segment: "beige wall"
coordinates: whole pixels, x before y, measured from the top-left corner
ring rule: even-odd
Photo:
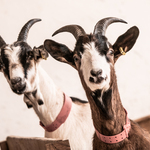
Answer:
[[[36,24],[31,28],[29,35],[28,42],[31,46],[40,46],[46,38],[51,38],[59,42],[67,44],[70,48],[74,48],[75,40],[71,34],[66,33],[58,35],[52,38],[51,36],[54,31],[60,27],[69,24],[80,24],[85,30],[88,33],[92,32],[97,21],[105,17],[112,16],[121,18],[127,21],[127,25],[118,23],[110,26],[107,31],[107,35],[111,43],[114,43],[118,36],[126,31],[130,27],[135,25],[139,27],[140,31],[140,35],[134,47],[126,56],[122,56],[117,62],[116,67],[119,89],[124,107],[128,110],[130,118],[135,119],[150,114],[150,59],[149,61],[150,53],[150,41],[149,37],[150,33],[150,0],[144,0],[140,1],[134,0],[24,0],[0,0],[0,34],[5,40],[9,44],[15,41],[22,26],[29,20],[33,18],[41,18],[43,21]],[[10,135],[31,136],[43,136],[43,130],[39,125],[39,121],[33,110],[28,110],[25,105],[22,97],[15,94],[11,91],[2,73],[0,73],[0,140],[4,140],[6,136]],[[66,64],[62,64],[49,57],[48,61],[43,61],[42,65],[57,85],[63,89],[68,95],[71,95],[86,99],[85,95],[79,80],[77,72],[72,68]]]

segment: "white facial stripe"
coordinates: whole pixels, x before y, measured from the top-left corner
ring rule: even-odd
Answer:
[[[12,47],[12,50],[11,47],[8,46],[6,47],[7,49],[5,52],[6,55],[8,55],[9,62],[10,62],[9,66],[10,78],[12,79],[16,77],[19,77],[24,78],[24,75],[23,68],[19,61],[19,57],[18,56],[20,51],[20,47],[19,46],[17,47]]]
[[[11,67],[11,63],[9,68],[10,72],[10,78],[12,79],[17,77],[24,78],[23,68],[22,65],[18,64],[18,66],[17,64],[15,68]]]
[[[20,47],[19,46],[17,47],[13,47],[12,49],[9,47],[7,47],[7,51],[5,51],[5,55],[6,53],[9,57],[9,61],[10,59],[11,64],[19,64],[19,60],[17,59],[19,59],[18,55],[20,51]]]
[[[96,49],[95,46],[94,42],[89,43],[91,44],[85,44],[84,47],[84,52],[82,56],[81,63],[81,71],[82,69],[84,79],[86,83],[90,88],[93,91],[97,89],[108,89],[110,80],[110,65],[107,61],[105,56],[100,55]],[[89,81],[89,79],[91,76],[91,70],[97,71],[102,70],[101,78],[102,77],[107,80],[104,80],[100,83],[93,83]],[[93,77],[94,81],[96,81],[96,78],[98,77]]]

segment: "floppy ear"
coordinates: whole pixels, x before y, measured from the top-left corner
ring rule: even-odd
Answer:
[[[37,61],[37,60],[41,59],[45,59],[45,61],[48,57],[48,52],[45,50],[43,45],[39,46],[38,48],[34,47],[33,50],[34,59]]]
[[[119,57],[123,54],[123,55],[129,51],[133,46],[135,44],[136,40],[138,37],[139,33],[139,29],[135,26],[132,27],[123,34],[124,35],[119,36],[117,40],[113,46],[114,52],[115,61],[114,59],[115,63]]]
[[[52,40],[45,40],[44,45],[44,47],[53,58],[61,62],[63,62],[69,64],[76,69],[76,68],[73,58],[73,53],[67,46],[56,42]]]

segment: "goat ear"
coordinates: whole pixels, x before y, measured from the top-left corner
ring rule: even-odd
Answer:
[[[34,47],[33,49],[34,57],[35,60],[44,59],[46,60],[48,57],[48,52],[45,50],[43,45],[39,46],[38,48]]]
[[[63,62],[69,64],[76,69],[75,62],[74,64],[73,57],[73,53],[67,46],[56,42],[52,40],[45,40],[44,45],[45,48],[53,58],[61,62]]]
[[[114,52],[115,61],[114,59],[115,63],[119,57],[123,54],[123,55],[129,51],[133,46],[135,44],[136,40],[138,37],[139,33],[139,29],[135,26],[132,27],[123,34],[124,35],[119,36],[117,40],[113,46]]]

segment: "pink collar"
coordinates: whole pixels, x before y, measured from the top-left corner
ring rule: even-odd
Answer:
[[[48,126],[44,126],[44,125],[40,120],[40,124],[46,131],[51,132],[52,132],[59,128],[66,120],[69,115],[69,114],[71,110],[72,105],[72,101],[70,97],[68,97],[64,92],[64,104],[60,112],[54,121],[55,122],[53,122],[49,125]]]
[[[118,143],[122,141],[126,138],[128,138],[128,134],[131,127],[130,122],[129,120],[127,111],[125,109],[126,115],[127,113],[126,118],[126,123],[123,127],[124,130],[120,133],[116,135],[112,136],[106,136],[101,134],[95,129],[96,130],[96,134],[99,139],[105,143],[113,144]]]

